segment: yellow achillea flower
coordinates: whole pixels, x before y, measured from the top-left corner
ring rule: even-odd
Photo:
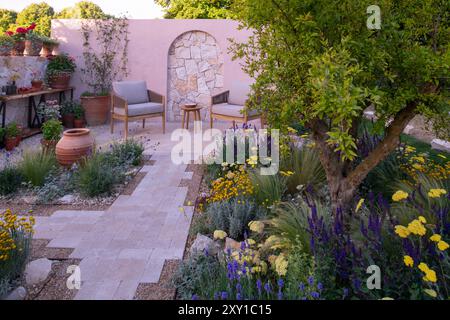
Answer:
[[[425,224],[426,222],[426,221],[425,217],[421,216],[418,217],[418,218],[421,223]]]
[[[423,278],[424,281],[432,282],[436,282],[437,281],[437,277],[435,271],[429,268],[425,263],[421,262],[418,266],[419,270],[426,274],[425,275]]]
[[[414,263],[414,260],[409,255],[405,255],[404,258],[404,264],[409,267],[413,267]]]
[[[297,133],[297,130],[291,127],[287,127],[288,132],[295,134]]]
[[[256,243],[256,241],[252,239],[250,239],[250,238],[246,240],[247,244],[250,246],[257,244]]]
[[[227,237],[227,233],[225,231],[219,230],[215,230],[213,235],[214,237],[214,239],[221,239],[221,240]]]
[[[441,236],[439,234],[435,234],[431,236],[430,239],[431,241],[436,242],[440,242],[441,240]]]
[[[403,226],[400,225],[396,225],[398,226],[395,226],[395,233],[402,238],[406,238],[408,237],[410,233],[409,229]]]
[[[449,248],[449,244],[444,241],[442,241],[442,240],[438,242],[437,246],[440,251],[444,251]]]
[[[444,189],[430,189],[429,193],[428,191],[428,196],[431,198],[438,198],[442,195],[444,195],[448,192]]]
[[[359,211],[361,207],[364,202],[364,201],[363,197],[362,200],[361,198],[357,204],[355,211],[356,212],[358,212]]]
[[[287,272],[288,262],[285,258],[283,254],[280,254],[275,260],[274,265],[275,263],[275,270],[279,276],[285,276]]]
[[[421,221],[416,219],[416,220],[411,221],[408,225],[408,230],[413,234],[421,236],[425,235],[426,231],[426,229],[423,225]]]
[[[405,199],[408,198],[408,193],[401,190],[399,190],[392,195],[392,200],[395,201],[400,201]]]
[[[250,230],[254,232],[261,233],[263,232],[264,228],[264,223],[260,221],[250,221],[248,225]]]

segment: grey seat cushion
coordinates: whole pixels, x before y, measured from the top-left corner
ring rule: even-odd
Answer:
[[[233,82],[230,89],[229,93],[228,102],[229,104],[238,105],[245,105],[247,98],[248,100],[248,95],[250,92],[250,85],[245,83],[239,82]]]
[[[122,81],[118,82],[113,82],[113,89],[116,94],[127,100],[128,104],[137,104],[149,102],[147,90],[147,86],[145,81]]]
[[[148,103],[144,103],[128,105],[128,116],[137,116],[156,113],[160,113],[163,112],[163,105],[159,103],[147,102]],[[114,108],[114,112],[117,114],[121,115],[125,115],[125,109],[123,108]]]
[[[220,103],[222,104],[213,105],[212,108],[212,113],[217,114],[235,117],[244,117],[244,115],[241,111],[245,110],[243,105],[239,105],[224,103]],[[259,113],[255,110],[247,110],[248,117],[249,116],[253,116],[258,114]]]

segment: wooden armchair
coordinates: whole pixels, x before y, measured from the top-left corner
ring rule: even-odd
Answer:
[[[240,83],[233,83],[231,90],[226,91],[211,97],[210,112],[210,127],[213,128],[213,123],[214,119],[219,119],[232,121],[234,127],[236,122],[240,122],[245,123],[251,120],[257,119],[261,119],[261,126],[265,125],[261,114],[254,110],[247,110],[246,106],[249,89],[249,85]]]
[[[111,94],[111,133],[114,133],[114,119],[118,120],[125,121],[125,140],[128,136],[128,121],[141,120],[143,121],[143,129],[145,126],[145,118],[162,117],[162,123],[163,133],[165,133],[165,97],[162,95],[147,89],[146,82],[144,81],[124,81],[113,83],[113,90]]]

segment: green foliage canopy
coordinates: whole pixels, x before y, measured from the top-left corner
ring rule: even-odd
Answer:
[[[172,19],[224,19],[233,18],[235,14],[230,10],[234,0],[155,0],[156,3],[162,6],[165,10],[165,18]]]
[[[35,32],[46,36],[50,36],[51,26],[51,21],[55,13],[53,8],[45,2],[35,3],[31,4],[18,13],[16,21],[16,25],[21,26],[27,26],[34,22],[37,26],[36,27]]]
[[[17,16],[17,12],[10,10],[4,9],[0,9],[0,33],[4,33],[5,31],[9,30],[10,26],[14,24],[16,20]]]
[[[72,7],[64,8],[61,12],[57,14],[57,18],[62,19],[103,19],[107,17],[107,16],[103,11],[100,6],[96,4],[89,1],[82,1],[77,3]]]

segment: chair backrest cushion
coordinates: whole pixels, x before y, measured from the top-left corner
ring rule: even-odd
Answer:
[[[245,103],[248,98],[248,96],[250,92],[250,85],[246,83],[238,82],[233,82],[230,89],[229,93],[228,102],[229,104],[240,105],[245,105]]]
[[[145,81],[122,81],[118,82],[113,82],[113,89],[116,94],[122,97],[127,100],[128,104],[136,104],[149,102],[147,90],[147,86]]]

